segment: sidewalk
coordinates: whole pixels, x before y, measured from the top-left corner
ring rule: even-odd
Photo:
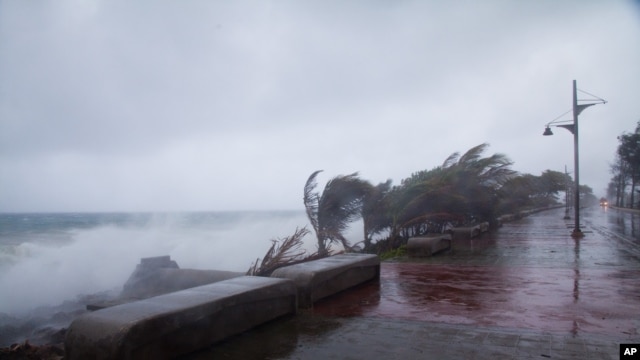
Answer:
[[[270,323],[186,358],[191,359],[223,358],[228,359],[542,359],[619,359],[619,343],[640,343],[640,243],[622,230],[619,217],[611,224],[612,211],[595,208],[583,214],[585,238],[577,241],[570,237],[571,224],[562,220],[563,209],[548,211],[505,225],[498,231],[470,241],[455,244],[451,252],[423,260],[403,259],[382,264],[380,282],[367,284],[317,303],[312,310]]]

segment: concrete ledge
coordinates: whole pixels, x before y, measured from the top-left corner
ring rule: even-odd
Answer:
[[[67,331],[65,342],[65,359],[168,359],[198,350],[228,337],[242,332],[278,317],[296,312],[296,288],[293,282],[284,279],[244,276],[99,310],[79,317],[72,323]]]
[[[291,279],[297,287],[299,308],[309,308],[318,300],[373,279],[379,278],[380,268],[380,261],[377,255],[365,254],[342,254],[277,269],[272,273],[271,277]]]
[[[515,214],[505,214],[499,217],[498,218],[498,219],[501,223],[513,221],[517,219],[517,215]]]
[[[482,232],[481,225],[473,225],[475,226],[463,227],[453,228],[450,230],[452,234],[452,240],[467,240],[479,236]]]
[[[415,237],[409,238],[406,247],[408,257],[428,257],[439,252],[451,249],[451,242],[452,236],[449,234],[436,234],[431,236]]]

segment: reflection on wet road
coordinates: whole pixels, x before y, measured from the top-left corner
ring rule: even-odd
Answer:
[[[593,208],[585,210],[583,217],[585,237],[578,241],[570,237],[572,222],[560,220],[564,214],[562,210],[547,211],[503,226],[500,230],[469,241],[455,243],[451,252],[423,260],[407,259],[382,264],[380,282],[368,284],[315,304],[314,313],[338,316],[369,316],[448,323],[511,328],[526,328],[545,331],[577,334],[581,333],[617,335],[637,335],[640,327],[640,244],[637,233],[638,216],[610,209]]]

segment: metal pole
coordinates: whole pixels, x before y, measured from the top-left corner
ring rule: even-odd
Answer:
[[[582,237],[583,234],[580,228],[580,203],[579,180],[579,148],[578,125],[578,118],[577,89],[576,80],[573,80],[573,110],[574,126],[573,130],[574,140],[574,160],[575,182],[574,205],[574,216],[575,222],[574,229],[572,233],[572,237]]]
[[[570,196],[570,180],[567,169],[567,167],[565,164],[565,215],[563,219],[566,220],[570,219],[569,213],[570,205],[570,200],[569,202]]]

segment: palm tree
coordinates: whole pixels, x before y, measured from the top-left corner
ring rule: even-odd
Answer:
[[[625,133],[618,137],[620,143],[617,150],[617,154],[622,162],[624,163],[627,170],[628,177],[630,181],[630,198],[628,207],[633,208],[637,207],[635,200],[636,187],[640,181],[640,121],[639,121],[634,132],[632,133]]]
[[[367,193],[363,199],[362,209],[362,213],[364,232],[364,248],[366,252],[371,246],[373,236],[380,233],[391,226],[392,222],[390,214],[388,213],[389,205],[388,204],[392,181],[388,180],[375,186],[370,186]]]
[[[461,224],[467,222],[491,220],[494,216],[499,197],[499,188],[517,173],[509,168],[513,164],[505,155],[497,154],[487,157],[482,157],[482,153],[486,150],[489,144],[482,144],[472,148],[461,156],[456,152],[449,156],[442,165],[431,170],[415,173],[408,179],[403,180],[401,187],[394,191],[394,209],[395,235],[402,229],[410,229],[410,233],[441,231],[445,223]]]
[[[468,217],[477,221],[490,221],[494,219],[500,195],[498,191],[502,185],[517,174],[517,173],[509,168],[513,164],[504,154],[495,154],[488,157],[480,157],[489,145],[485,143],[474,147],[461,156],[455,164],[448,167],[455,173],[458,180],[457,187],[458,192],[465,197],[467,205]]]
[[[443,167],[438,167],[429,171],[418,174],[417,178],[405,182],[403,188],[396,194],[396,234],[402,229],[406,236],[413,234],[417,235],[428,232],[440,232],[446,223],[451,223],[457,224],[465,222],[461,215],[465,206],[466,196],[458,190],[459,182],[453,170]]]
[[[348,224],[360,216],[363,199],[371,185],[367,182],[359,178],[357,173],[337,176],[327,182],[321,195],[314,191],[317,185],[316,177],[323,170],[318,170],[311,174],[304,187],[304,203],[309,220],[316,234],[318,242],[318,255],[323,256],[329,255],[329,244],[338,242],[342,244],[345,250],[351,249],[347,240],[342,233],[348,228]]]

